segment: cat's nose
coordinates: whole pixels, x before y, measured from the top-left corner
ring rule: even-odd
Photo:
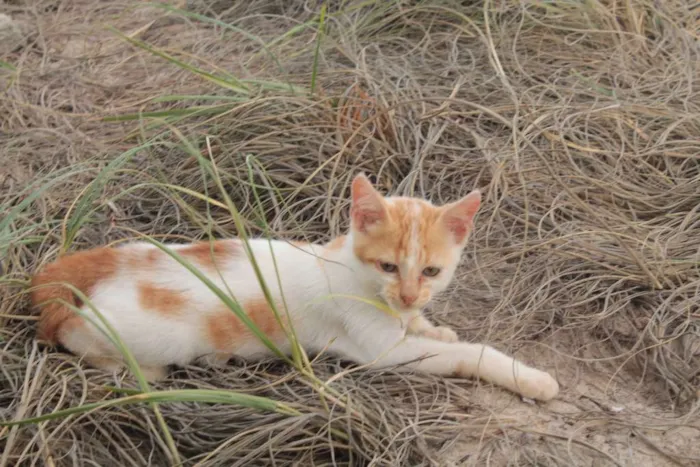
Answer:
[[[417,295],[413,294],[401,294],[400,297],[402,302],[405,306],[409,306],[416,302],[417,298],[418,298]]]

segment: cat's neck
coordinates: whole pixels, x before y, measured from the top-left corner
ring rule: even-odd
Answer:
[[[335,237],[323,245],[324,251],[323,255],[327,260],[341,263],[351,267],[355,266],[359,262],[353,250],[353,242],[352,233],[348,233],[340,236]]]

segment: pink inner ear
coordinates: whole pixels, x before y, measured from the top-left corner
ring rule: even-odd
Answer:
[[[354,227],[361,232],[366,232],[367,227],[382,220],[385,214],[385,210],[382,196],[374,188],[369,180],[363,175],[357,175],[353,181],[352,186],[352,202],[351,215]]]
[[[384,212],[366,208],[362,206],[357,206],[352,208],[351,217],[352,215],[353,224],[358,231],[366,232],[368,227],[382,220]]]
[[[444,219],[445,225],[454,236],[457,243],[463,243],[472,226],[474,217],[479,209],[481,200],[481,195],[479,191],[475,190],[461,200],[448,207],[444,215]]]
[[[462,219],[455,217],[449,217],[449,216],[445,219],[445,223],[450,232],[453,234],[457,243],[462,243],[469,231],[470,223],[466,222]]]

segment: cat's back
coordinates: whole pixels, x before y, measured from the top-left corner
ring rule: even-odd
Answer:
[[[307,278],[312,281],[320,272],[320,258],[324,248],[313,244],[280,240],[248,239],[247,244],[239,239],[204,241],[188,244],[169,244],[163,249],[149,243],[135,243],[114,248],[113,254],[116,259],[115,273],[104,279],[103,285],[109,284],[109,288],[142,289],[146,287],[168,288],[186,291],[194,301],[207,299],[213,297],[208,282],[226,291],[245,298],[262,293],[257,271],[261,274],[268,288],[278,292],[280,283],[287,289],[287,284],[292,291]],[[121,292],[112,289],[111,294],[130,294],[129,289]],[[97,286],[94,292],[99,293]]]
[[[34,305],[72,294],[70,288],[75,288],[92,300],[106,302],[135,303],[166,307],[181,302],[176,297],[187,298],[188,302],[207,306],[212,299],[216,299],[207,282],[228,292],[248,298],[261,294],[260,283],[251,259],[253,258],[268,287],[277,293],[282,283],[286,293],[304,289],[304,284],[316,281],[322,273],[323,247],[311,243],[261,239],[250,239],[247,245],[240,239],[211,240],[187,244],[166,244],[161,247],[145,242],[136,242],[114,247],[101,247],[69,254],[44,267],[33,278],[32,301]]]

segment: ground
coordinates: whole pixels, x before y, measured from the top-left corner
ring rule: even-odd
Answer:
[[[41,423],[0,428],[0,465],[174,465],[333,465],[699,465],[698,384],[700,380],[699,239],[700,164],[699,32],[696,9],[685,2],[345,1],[183,1],[157,5],[133,1],[27,0],[0,4],[0,127],[0,421],[18,420],[95,402],[113,405]],[[424,197],[440,204],[480,187],[484,205],[454,285],[428,309],[431,320],[454,327],[462,339],[487,342],[557,376],[562,395],[550,403],[532,403],[480,382],[363,370],[325,356],[313,363],[314,378],[280,362],[236,362],[223,369],[180,368],[152,390],[207,390],[197,402],[174,396],[156,412],[149,405],[116,405],[124,390],[138,387],[131,374],[104,374],[34,338],[35,313],[28,308],[27,283],[30,273],[62,252],[133,238],[139,234],[178,241],[237,234],[224,192],[241,212],[250,234],[322,241],[346,228],[349,181],[362,170],[386,192]],[[231,402],[232,392],[262,396],[272,403],[263,410]]]

